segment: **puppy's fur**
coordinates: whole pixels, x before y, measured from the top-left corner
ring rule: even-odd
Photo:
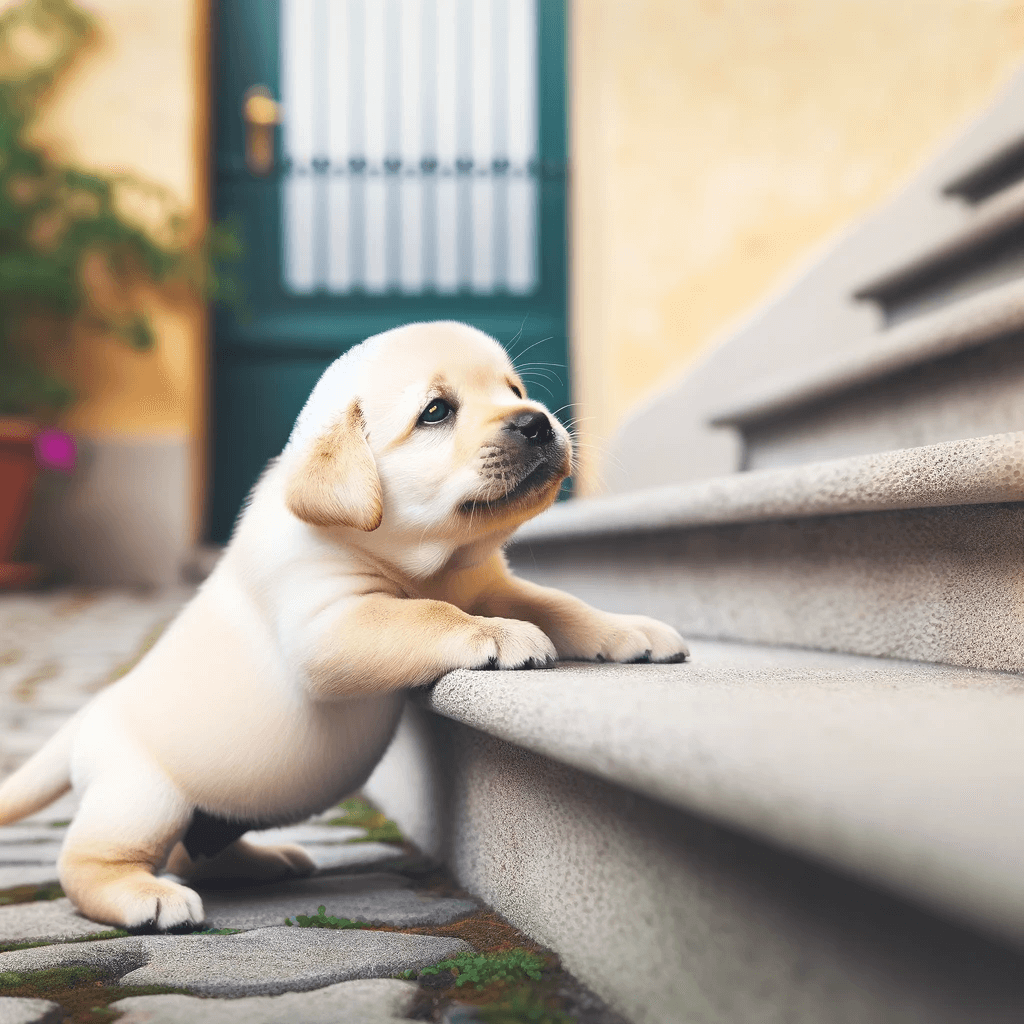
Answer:
[[[516,579],[508,570],[500,548],[518,525],[550,504],[571,467],[570,436],[531,399],[504,350],[489,337],[462,324],[434,323],[408,326],[371,338],[334,362],[314,389],[281,456],[272,462],[255,488],[220,563],[138,667],[98,696],[0,787],[0,824],[15,820],[52,801],[72,785],[82,799],[59,860],[60,883],[83,915],[118,926],[188,927],[204,920],[198,893],[157,873],[165,868],[184,879],[223,878],[266,880],[310,873],[315,866],[300,846],[258,847],[240,837],[248,826],[292,823],[325,808],[363,784],[393,735],[405,688],[425,684],[456,668],[517,668],[548,665],[556,658],[618,661],[683,659],[687,648],[673,628],[643,617],[605,614],[568,595]],[[441,399],[455,411],[438,422],[424,422],[420,415]]]

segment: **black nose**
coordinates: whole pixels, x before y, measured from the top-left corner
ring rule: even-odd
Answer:
[[[549,443],[553,437],[553,431],[549,419],[543,412],[533,411],[527,411],[518,414],[507,422],[506,428],[522,434],[530,446],[539,446]]]

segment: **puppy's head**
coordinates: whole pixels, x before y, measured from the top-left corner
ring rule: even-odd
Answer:
[[[551,503],[571,469],[572,451],[567,430],[539,403],[530,399],[508,355],[496,341],[467,325],[442,322],[410,325],[371,338],[342,357],[325,372],[301,414],[285,453],[289,474],[285,499],[292,514],[313,526],[385,533],[393,543],[401,538],[462,545],[481,537],[507,533]]]

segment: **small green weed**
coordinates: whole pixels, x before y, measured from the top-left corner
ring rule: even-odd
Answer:
[[[405,841],[396,824],[362,798],[354,797],[342,802],[339,806],[343,814],[328,820],[327,825],[362,828],[366,830],[366,836],[349,840],[350,843],[377,842],[401,844]]]
[[[346,929],[366,929],[370,927],[368,924],[341,917],[326,916],[326,906],[320,905],[317,915],[296,915],[294,921],[289,918],[285,918],[285,924],[290,926],[324,928],[341,930]]]
[[[243,929],[222,928],[220,929],[207,929],[198,931],[196,934],[209,935],[228,935],[237,934],[242,933]]]
[[[540,981],[545,963],[540,955],[521,948],[514,948],[505,952],[479,954],[468,952],[421,970],[419,975],[435,975],[449,969],[456,975],[455,986],[460,987],[472,984],[478,991],[494,983],[512,985],[528,979]]]

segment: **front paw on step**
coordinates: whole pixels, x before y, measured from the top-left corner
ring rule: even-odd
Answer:
[[[643,616],[617,615],[610,618],[593,659],[599,662],[634,663],[676,663],[685,661],[689,655],[689,648],[678,632],[667,624]]]

